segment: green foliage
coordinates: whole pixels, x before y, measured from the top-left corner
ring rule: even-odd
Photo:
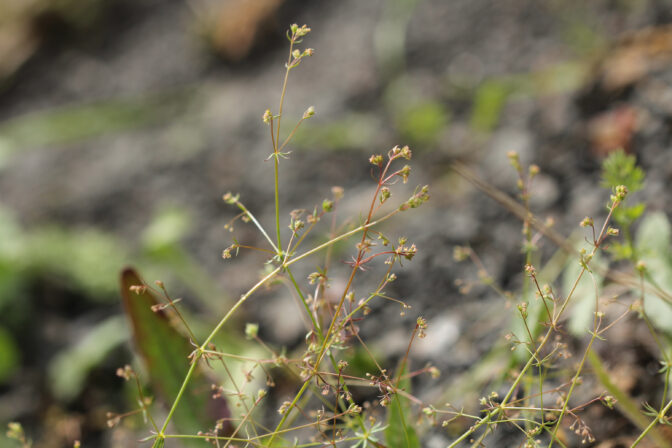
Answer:
[[[386,443],[389,448],[418,448],[421,446],[416,432],[414,428],[412,413],[411,404],[409,399],[397,393],[392,396],[390,403],[387,405],[387,419],[385,431],[385,435]],[[411,385],[408,377],[403,377],[404,371],[400,372],[402,378],[398,383],[397,387],[409,394]]]
[[[313,122],[304,126],[296,133],[294,142],[297,147],[308,149],[322,148],[333,151],[348,150],[367,147],[371,142],[376,141],[379,130],[382,125],[379,119],[371,114],[352,113],[341,119],[331,120],[325,123]]]
[[[50,272],[70,281],[72,285],[86,293],[87,297],[99,300],[110,300],[114,297],[117,290],[115,276],[111,274],[118,270],[118,266],[125,263],[128,259],[128,254],[122,245],[111,235],[92,228],[78,229],[74,231],[55,226],[49,226],[36,229],[26,234],[24,252],[24,265],[34,272]]]
[[[2,384],[10,378],[15,372],[19,366],[20,354],[16,342],[9,332],[0,325],[0,384]]]
[[[470,123],[472,128],[477,131],[484,132],[491,132],[496,126],[500,119],[501,112],[511,91],[510,86],[506,83],[496,80],[490,80],[485,82],[477,89],[472,110]]]
[[[168,248],[168,250],[178,243],[187,233],[191,226],[191,219],[185,210],[175,207],[169,207],[167,206],[160,209],[156,214],[153,220],[148,227],[144,230],[142,238],[145,249],[152,253],[160,253]]]
[[[641,190],[644,184],[645,174],[641,168],[637,166],[635,156],[626,154],[622,149],[610,153],[603,163],[602,168],[602,186],[610,189],[623,184],[631,193]]]
[[[652,283],[664,291],[672,291],[672,245],[671,240],[672,226],[665,214],[658,212],[648,214],[642,221],[636,235],[636,247],[645,268],[644,275]],[[657,294],[647,291],[644,295],[644,309],[648,317],[656,327],[667,332],[672,335],[672,304],[664,300]]]
[[[163,119],[174,110],[176,105],[185,100],[185,91],[178,91],[159,96],[121,100],[105,100],[93,103],[59,108],[18,117],[3,123],[0,127],[0,162],[11,154],[24,149],[53,145],[62,145],[115,132],[125,131],[148,125]]]
[[[619,185],[624,185],[631,194],[643,188],[645,177],[644,171],[636,165],[636,158],[632,155],[627,155],[622,149],[611,153],[604,161],[602,167],[602,187],[612,189]],[[621,227],[625,238],[624,242],[616,241],[611,245],[610,250],[617,259],[627,259],[635,262],[637,255],[632,241],[630,228],[635,221],[642,216],[645,210],[645,203],[637,203],[629,206],[627,198],[613,213],[614,222]]]
[[[180,394],[182,406],[175,410],[174,423],[180,432],[193,435],[200,430],[213,427],[216,420],[227,416],[228,410],[224,399],[214,400],[210,398],[210,382],[199,368],[194,374],[191,386],[181,394],[182,381],[190,370],[188,356],[194,349],[187,338],[176,330],[169,320],[168,313],[164,310],[156,296],[149,288],[141,288],[145,284],[133,269],[125,269],[121,277],[121,290],[125,310],[130,323],[134,343],[143,360],[149,374],[153,388],[168,404]],[[189,441],[188,445],[201,446],[201,441]],[[130,289],[135,286],[141,287],[135,293]]]
[[[414,144],[421,146],[431,146],[437,143],[440,133],[447,128],[450,120],[450,113],[444,105],[436,101],[424,101],[413,105],[404,111],[400,111],[397,121],[398,127],[401,134],[404,139]]]
[[[241,201],[238,194],[227,193],[223,200],[240,211],[237,218],[257,228],[263,244],[256,248],[234,241],[224,252],[225,259],[250,248],[267,256],[259,279],[228,308],[206,338],[192,330],[161,284],[164,302],[130,269],[122,274],[122,296],[137,348],[146,365],[153,389],[171,406],[162,426],[151,420],[155,433],[147,438],[157,448],[170,443],[174,437],[200,445],[196,430],[210,431],[214,422],[205,394],[208,383],[200,369],[204,363],[223,370],[220,388],[239,411],[230,418],[237,428],[214,443],[244,443],[269,447],[302,446],[299,439],[332,446],[348,441],[355,447],[419,448],[425,421],[461,432],[448,448],[467,442],[477,447],[500,425],[515,426],[526,446],[538,446],[537,436],[552,445],[568,446],[572,441],[564,441],[566,423],[573,418],[572,430],[586,443],[594,441],[591,430],[577,414],[599,400],[613,407],[613,397],[591,397],[574,404],[582,393],[580,377],[593,373],[586,370],[594,342],[605,339],[612,322],[600,300],[604,279],[599,252],[619,236],[619,230],[609,226],[612,219],[621,225],[627,241],[615,254],[633,260],[639,254],[652,256],[645,261],[647,280],[670,289],[669,222],[643,220],[635,245],[629,236],[630,225],[646,211],[642,204],[626,207],[627,191],[642,189],[644,174],[629,156],[617,153],[604,163],[604,182],[614,190],[606,221],[597,227],[591,217],[583,221],[588,243],[575,258],[571,243],[559,241],[571,261],[551,259],[541,273],[533,266],[544,254],[534,251],[542,235],[550,235],[549,225],[533,217],[528,202],[538,166],[524,168],[515,156],[522,212],[495,191],[492,196],[511,206],[522,219],[526,277],[521,295],[503,290],[471,249],[459,252],[478,266],[480,280],[505,299],[519,326],[504,340],[516,354],[497,352],[487,360],[488,375],[474,368],[468,375],[478,374],[476,381],[496,380],[491,393],[477,402],[457,408],[438,397],[413,397],[409,379],[440,373],[431,364],[411,372],[414,336],[424,337],[428,322],[419,318],[395,380],[362,338],[359,322],[375,309],[370,303],[382,299],[407,312],[410,307],[384,289],[397,278],[392,269],[415,256],[417,248],[404,237],[383,235],[380,224],[397,214],[423,204],[429,197],[427,187],[419,187],[389,208],[386,201],[396,201],[392,186],[408,180],[412,151],[406,146],[371,155],[369,162],[376,183],[368,210],[360,214],[358,225],[336,219],[342,188],[307,211],[293,210],[287,227],[281,218],[279,168],[291,154],[287,147],[304,120],[315,114],[311,106],[286,137],[280,132],[288,76],[313,50],[295,48],[311,30],[293,24],[288,35],[290,46],[277,113],[267,109],[260,120],[269,127],[273,152],[268,158],[274,171],[275,228],[269,232]],[[263,322],[246,326],[247,343],[258,344],[265,353],[223,353],[219,340],[235,315],[259,289],[281,284],[290,289],[307,328],[304,345],[287,349],[267,340]],[[400,79],[387,90],[388,111],[406,139],[429,146],[436,144],[450,117],[442,102],[427,98],[409,86],[407,80]],[[494,129],[509,91],[504,83],[485,85],[476,98],[472,125],[486,132]],[[152,225],[143,239],[148,253],[172,254],[185,225],[179,213],[168,212]],[[347,241],[356,253],[348,258],[347,282],[332,282],[334,248]],[[302,287],[293,272],[295,263],[323,253],[306,286]],[[382,255],[387,270],[368,292],[359,276]],[[309,249],[306,237],[331,212],[328,240]],[[657,302],[646,295],[643,316],[655,312],[660,320],[672,321],[666,301]],[[566,328],[588,344],[571,360]],[[350,389],[369,387],[378,397],[360,406]],[[258,389],[253,375],[265,377],[268,388],[279,384],[269,404],[266,389]],[[500,320],[498,313],[483,309],[484,320]],[[183,325],[189,337],[175,329],[169,317]],[[565,270],[560,290],[550,284]],[[245,372],[240,382],[231,372],[233,366]],[[647,425],[639,437],[652,436],[656,433]],[[337,147],[349,146],[348,139],[336,140]],[[574,310],[568,326],[565,319],[571,306]],[[664,322],[653,321],[656,327],[668,330]],[[223,432],[205,434],[210,439]],[[171,422],[180,434],[171,433]]]

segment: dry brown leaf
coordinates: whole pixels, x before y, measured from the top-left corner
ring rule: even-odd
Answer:
[[[239,61],[245,58],[250,52],[259,36],[269,24],[284,0],[232,0],[211,2],[203,1],[192,4],[200,23],[205,26],[205,33],[213,48],[224,58],[231,61]]]
[[[651,27],[627,35],[611,50],[601,64],[600,70],[604,88],[608,90],[614,90],[622,88],[635,82],[644,77],[649,73],[672,63],[672,26]]]

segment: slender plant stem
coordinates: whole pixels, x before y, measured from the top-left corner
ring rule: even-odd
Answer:
[[[667,404],[653,420],[645,429],[633,443],[630,448],[635,448],[646,436],[661,420],[665,419],[665,416],[672,406],[672,399]]]
[[[157,448],[163,445],[164,434],[168,425],[172,418],[191,378],[195,372],[198,361],[201,355],[199,352],[196,352],[193,359],[190,367],[186,375],[178,393],[165,420],[160,432],[154,442],[153,447]]]
[[[280,421],[276,427],[269,440],[266,444],[267,447],[270,447],[275,439],[276,435],[280,432],[286,420],[294,407],[307,388],[311,381],[305,381],[299,391],[295,396],[293,400],[286,410]]]
[[[290,45],[288,61],[287,61],[285,74],[282,86],[277,118],[276,135],[273,145],[274,153],[274,190],[276,231],[277,239],[277,249],[282,248],[280,226],[280,215],[279,192],[279,167],[280,149],[279,145],[281,122],[283,111],[284,102],[291,65],[293,46],[296,38],[293,35],[290,41]]]
[[[260,232],[266,239],[274,250],[276,254],[279,250],[276,245],[256,218],[242,203],[236,200],[236,204],[250,219],[255,225]]]

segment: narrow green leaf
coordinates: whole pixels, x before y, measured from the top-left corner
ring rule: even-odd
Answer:
[[[386,446],[389,448],[418,448],[421,446],[412,421],[412,411],[409,400],[399,394],[394,394],[387,408],[387,425],[385,431]],[[410,380],[403,377],[405,368],[399,373],[402,377],[398,384],[399,388],[410,393]]]
[[[177,396],[189,368],[189,355],[194,348],[187,338],[174,328],[165,311],[153,312],[151,307],[160,303],[150,289],[138,294],[130,290],[131,286],[145,284],[133,269],[127,268],[122,272],[121,279],[122,297],[127,316],[130,322],[135,346],[146,366],[150,377],[151,387],[167,404],[171,404]],[[206,431],[214,427],[216,420],[230,415],[226,402],[222,399],[215,400],[211,398],[211,383],[202,371],[197,371],[181,398],[173,417],[174,426],[179,433],[192,435],[200,431]],[[199,440],[190,441],[184,438],[182,444],[202,446],[203,442]]]

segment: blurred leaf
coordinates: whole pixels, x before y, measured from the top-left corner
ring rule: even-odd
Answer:
[[[163,207],[156,215],[151,223],[145,230],[143,236],[143,242],[146,248],[151,251],[157,251],[176,244],[186,235],[190,228],[190,217],[187,212],[183,209],[175,207]]]
[[[636,158],[632,155],[627,155],[622,149],[611,152],[607,159],[604,160],[602,167],[602,185],[606,188],[612,188],[621,185],[625,185],[631,193],[642,189],[645,176],[644,172],[640,167],[636,166]]]
[[[636,245],[639,251],[643,253],[654,253],[669,254],[669,249],[671,241],[672,228],[668,219],[664,213],[660,212],[653,212],[648,214],[641,222],[636,235]]]
[[[189,368],[189,354],[195,349],[188,340],[173,327],[166,311],[153,312],[151,307],[160,303],[150,289],[140,294],[130,291],[130,286],[145,285],[136,272],[130,268],[124,270],[121,275],[121,292],[125,310],[131,325],[135,346],[145,363],[153,390],[161,396],[166,403],[172,403],[180,390]],[[213,428],[216,420],[230,416],[226,402],[222,399],[215,400],[211,398],[210,382],[201,370],[197,369],[178,406],[175,411],[173,421],[178,431],[183,434],[193,434]],[[188,444],[200,447],[204,443],[199,440]]]
[[[8,380],[15,371],[19,364],[19,350],[13,338],[5,328],[0,327],[0,384],[1,384]]]
[[[615,260],[630,260],[634,255],[633,247],[629,244],[624,244],[620,242],[616,241],[611,243],[608,247],[608,251],[612,254]]]
[[[401,112],[397,119],[400,132],[404,138],[417,145],[431,145],[435,144],[441,131],[447,128],[450,118],[450,113],[443,104],[435,101],[425,101],[414,105],[404,111]]]
[[[615,209],[613,213],[613,217],[616,223],[626,226],[630,225],[632,223],[642,215],[646,208],[646,204],[642,203],[639,203],[632,206],[622,205]]]
[[[387,407],[387,424],[385,430],[385,438],[388,448],[418,448],[421,446],[413,424],[411,421],[412,411],[410,404],[410,400],[398,394],[394,394],[391,401]],[[398,384],[398,388],[410,393],[410,379],[407,377],[401,379]],[[405,370],[403,367],[399,375],[404,376]]]
[[[534,94],[540,96],[545,96],[562,94],[576,91],[585,85],[585,81],[589,74],[590,65],[584,61],[574,61],[572,62],[564,62],[554,63],[538,71],[533,72],[529,74],[529,81],[532,85],[531,88]]]
[[[470,121],[471,127],[475,130],[482,132],[490,132],[495,128],[499,121],[502,109],[509,95],[511,88],[506,84],[496,80],[491,80],[483,83],[476,92]]]
[[[182,89],[175,91],[143,98],[119,99],[109,99],[87,104],[76,104],[28,114],[11,119],[0,124],[0,152],[4,156],[28,147],[32,148],[63,144],[107,134],[141,127],[160,121],[175,113],[175,106],[185,102],[185,93],[190,89]]]
[[[664,213],[649,213],[642,221],[636,236],[636,245],[641,261],[645,262],[647,279],[665,291],[672,291],[672,273],[671,236],[672,226]],[[652,293],[645,293],[644,302],[644,309],[647,315],[656,327],[672,334],[672,306],[657,295]]]
[[[57,354],[49,364],[48,370],[51,388],[54,395],[58,400],[66,402],[70,401],[77,397],[84,387],[88,373],[102,362],[112,350],[128,339],[128,332],[125,320],[122,316],[114,316],[98,324],[92,329],[72,347],[68,348]]]
[[[381,126],[380,120],[371,114],[353,113],[340,120],[335,120],[324,123],[310,121],[301,126],[294,137],[293,141],[298,147],[309,148],[325,148],[331,150],[339,150],[368,147],[371,143],[377,141]]]
[[[73,282],[87,293],[86,296],[95,299],[112,299],[117,288],[117,282],[113,273],[127,261],[127,255],[121,244],[113,237],[100,231],[92,229],[74,230],[67,230],[56,227],[45,227],[33,231],[26,235],[26,249],[23,255],[23,264],[29,269],[56,273]]]

